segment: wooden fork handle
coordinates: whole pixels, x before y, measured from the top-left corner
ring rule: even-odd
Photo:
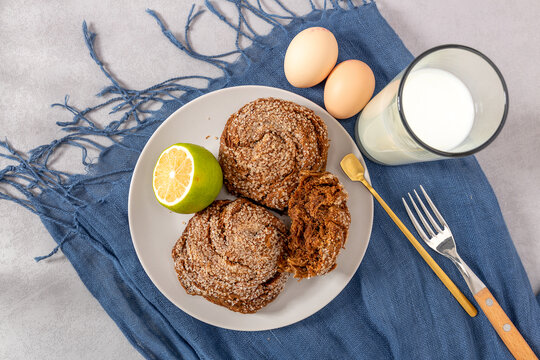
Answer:
[[[524,359],[533,359],[538,360],[537,356],[535,355],[530,347],[515,326],[510,320],[504,311],[491,293],[487,288],[484,288],[474,295],[474,296],[479,305],[494,328],[506,346],[514,357],[519,360]]]

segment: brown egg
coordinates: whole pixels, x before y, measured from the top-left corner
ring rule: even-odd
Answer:
[[[324,90],[324,103],[327,111],[334,117],[338,119],[346,119],[356,114],[363,109],[372,97],[375,87],[375,78],[373,73],[369,66],[363,62],[358,60],[348,60],[339,64],[335,67],[327,78]]]
[[[295,36],[289,45],[286,52],[284,60],[284,71],[287,79],[291,85],[301,88],[305,88],[313,86],[323,81],[328,75],[336,63],[338,55],[338,45],[333,33],[323,27],[311,27],[302,31]]]

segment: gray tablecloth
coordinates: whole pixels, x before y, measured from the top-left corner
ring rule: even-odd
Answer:
[[[98,102],[92,97],[107,83],[89,56],[82,37],[81,24],[84,18],[98,34],[97,47],[110,70],[132,88],[142,88],[179,74],[201,73],[194,68],[200,66],[170,44],[158,30],[153,20],[144,11],[148,6],[165,15],[173,31],[181,33],[192,2],[140,1],[25,1],[3,0],[0,6],[0,33],[2,37],[0,48],[0,136],[8,138],[18,149],[25,150],[49,142],[60,135],[53,122],[70,120],[68,113],[48,107],[69,94],[74,104],[84,107]],[[514,4],[501,0],[462,1],[454,2],[422,0],[413,2],[379,0],[379,9],[414,54],[443,43],[460,43],[474,47],[488,55],[499,67],[506,79],[510,93],[510,112],[506,128],[491,146],[479,154],[478,158],[496,193],[511,234],[536,292],[540,290],[540,244],[535,235],[540,234],[540,189],[537,185],[540,177],[540,110],[537,86],[540,81],[538,63],[540,55],[540,1],[527,0]],[[82,284],[69,263],[61,254],[36,265],[32,257],[50,252],[54,243],[36,216],[13,204],[2,201],[0,205],[0,290],[0,359],[96,358],[136,358],[140,357]],[[201,53],[217,53],[234,46],[233,32],[206,12],[194,25],[192,40]],[[83,172],[79,153],[60,158],[56,166]],[[298,2],[288,1],[290,7],[301,12]],[[214,70],[208,66],[208,76],[215,76]],[[264,28],[265,24],[255,23],[256,27]],[[226,11],[227,5],[217,3]]]

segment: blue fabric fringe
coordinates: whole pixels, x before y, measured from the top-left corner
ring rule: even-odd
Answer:
[[[69,104],[68,94],[62,103],[54,103],[50,107],[60,107],[74,114],[72,121],[55,123],[69,134],[46,145],[41,145],[24,154],[13,149],[7,139],[0,142],[0,146],[4,151],[0,156],[14,162],[0,171],[0,183],[7,185],[16,192],[0,189],[0,198],[17,203],[42,218],[73,231],[76,221],[69,223],[63,222],[49,216],[46,211],[49,205],[44,205],[40,200],[40,193],[45,190],[51,190],[62,195],[64,202],[61,209],[54,209],[61,212],[72,213],[86,204],[73,195],[73,188],[83,184],[108,183],[114,185],[114,175],[132,172],[132,167],[100,174],[98,177],[89,175],[84,178],[70,173],[49,168],[49,159],[60,147],[67,146],[79,148],[81,152],[82,162],[91,173],[92,164],[89,160],[87,147],[91,146],[102,152],[108,151],[111,147],[106,147],[97,142],[95,137],[104,137],[112,141],[115,145],[138,153],[141,149],[134,149],[121,140],[127,135],[133,135],[147,127],[162,122],[163,118],[150,117],[160,111],[145,110],[143,106],[150,102],[166,103],[179,101],[182,94],[189,93],[190,97],[204,94],[210,90],[210,86],[201,88],[185,85],[186,81],[197,79],[204,80],[209,83],[219,81],[219,87],[226,86],[230,79],[229,67],[231,63],[221,59],[238,53],[247,66],[252,61],[239,44],[242,37],[261,47],[266,48],[259,35],[248,23],[245,14],[247,12],[286,32],[285,27],[278,20],[291,20],[299,17],[278,0],[272,0],[289,15],[267,13],[259,0],[256,6],[244,0],[226,0],[236,6],[238,18],[237,26],[228,20],[210,1],[206,0],[205,4],[208,10],[236,31],[236,50],[214,55],[202,55],[194,50],[188,35],[193,22],[204,10],[195,11],[195,4],[191,8],[184,29],[184,40],[180,40],[166,27],[156,12],[150,9],[146,10],[156,21],[164,35],[180,50],[195,59],[211,64],[223,72],[223,77],[215,79],[202,75],[180,76],[169,79],[143,90],[130,89],[122,85],[107,69],[94,48],[96,33],[90,31],[85,20],[82,26],[85,42],[91,57],[111,84],[100,91],[98,97],[113,97],[95,106],[80,110]],[[104,128],[97,125],[90,117],[95,111],[107,107],[111,109],[109,114],[122,113],[120,119],[112,121]],[[37,262],[54,255],[69,239],[66,235],[48,255],[35,257]],[[321,11],[309,0],[313,12]],[[350,0],[346,2],[351,9],[355,7]],[[333,7],[339,7],[337,1],[332,1]]]
[[[0,142],[0,156],[10,164],[0,171],[0,199],[12,201],[38,215],[58,245],[48,254],[36,257],[36,261],[44,260],[62,249],[87,287],[139,352],[148,359],[172,359],[335,358],[382,359],[511,358],[484,315],[468,317],[381,210],[376,207],[371,241],[361,266],[347,287],[325,308],[301,322],[276,330],[247,333],[221,329],[202,323],[179,310],[156,289],[140,265],[130,240],[127,218],[127,201],[130,177],[139,154],[149,137],[162,121],[182,105],[205,93],[228,86],[258,84],[282,87],[322,104],[322,86],[306,89],[292,89],[280,71],[285,47],[296,33],[309,26],[325,26],[334,32],[340,43],[339,61],[356,58],[366,61],[375,72],[377,92],[412,60],[412,56],[377,11],[375,4],[365,1],[357,7],[352,1],[332,0],[320,10],[309,0],[312,12],[300,18],[279,0],[272,0],[282,11],[278,14],[267,11],[262,1],[226,0],[236,8],[237,19],[231,20],[209,1],[204,2],[207,9],[236,32],[235,50],[210,56],[196,53],[188,36],[194,21],[204,11],[191,7],[181,40],[176,37],[153,10],[147,10],[169,41],[181,51],[222,71],[223,76],[215,78],[199,75],[174,77],[143,90],[129,89],[109,72],[94,49],[95,34],[83,23],[84,37],[91,56],[111,84],[96,95],[104,99],[101,104],[81,110],[71,104],[67,95],[63,102],[51,105],[72,112],[72,121],[57,123],[68,135],[23,154],[12,147],[7,140]],[[374,185],[402,219],[407,218],[398,200],[407,191],[421,183],[428,188],[441,189],[437,203],[448,222],[460,223],[455,232],[462,256],[485,282],[534,350],[540,352],[540,308],[505,226],[495,196],[473,156],[464,159],[396,167],[384,167],[367,161]],[[79,149],[88,173],[80,175],[52,169],[49,163],[56,152],[63,147]],[[438,263],[470,298],[464,281],[451,263],[442,260]],[[247,13],[274,27],[269,35],[261,36],[249,24]],[[102,127],[92,120],[92,115],[99,109],[109,109],[114,120]],[[100,150],[99,160],[93,164],[89,158],[88,149]],[[349,134],[353,134],[353,118],[340,121]],[[208,86],[199,88],[187,85],[193,79],[206,81]],[[230,55],[239,55],[234,63],[224,60]],[[152,104],[161,104],[160,110],[148,110]],[[242,47],[243,40],[249,40],[252,46]],[[113,141],[113,145],[105,147],[103,140]]]

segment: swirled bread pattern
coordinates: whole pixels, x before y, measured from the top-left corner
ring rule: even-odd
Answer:
[[[329,145],[328,134],[326,124],[312,110],[292,102],[273,98],[260,98],[245,105],[229,118],[222,133],[219,154],[219,160],[224,176],[224,183],[229,192],[235,195],[249,198],[265,206],[282,211],[287,208],[290,197],[298,185],[300,170],[321,171],[325,169]]]
[[[283,255],[285,241],[288,234],[287,228],[280,220],[265,209],[245,199],[238,199],[233,201],[225,200],[216,201],[190,219],[182,235],[172,250],[172,255],[179,281],[189,294],[202,296],[212,302],[226,307],[234,311],[244,313],[253,313],[265,306],[279,294],[289,275],[278,271],[278,264]]]

